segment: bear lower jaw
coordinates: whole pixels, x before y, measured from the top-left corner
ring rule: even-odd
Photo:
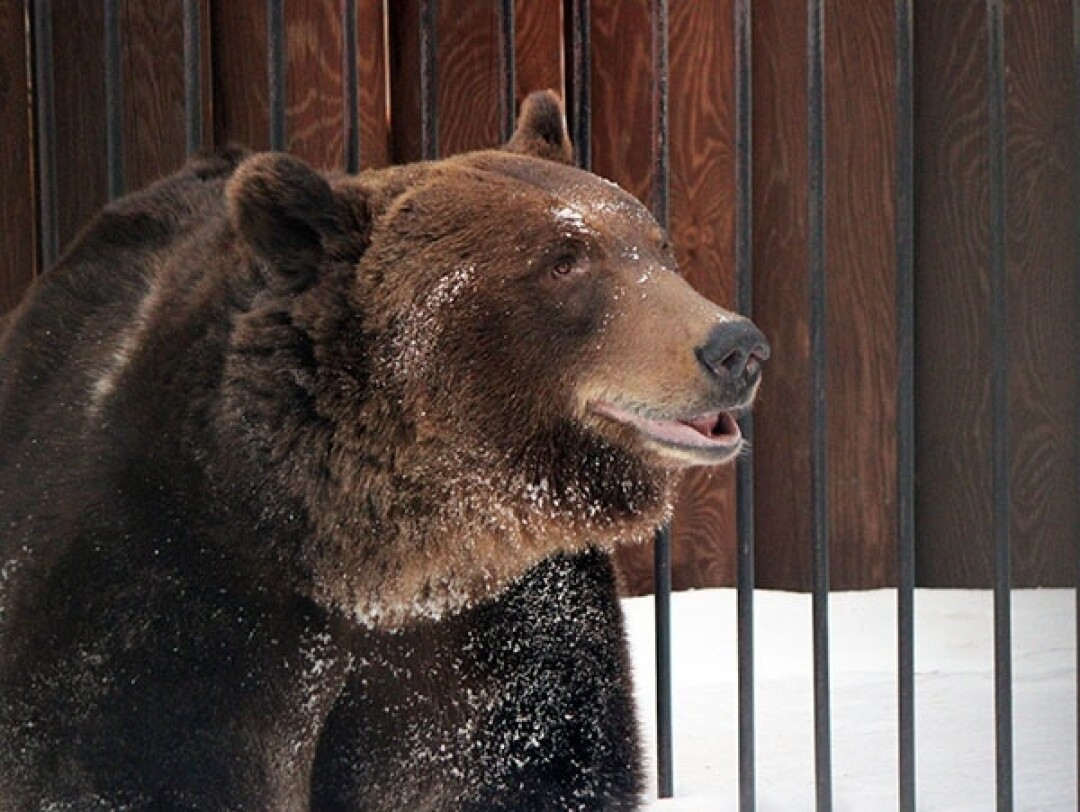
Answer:
[[[743,448],[744,443],[734,410],[720,410],[700,413],[686,418],[661,418],[639,414],[606,401],[596,401],[590,404],[590,410],[603,418],[634,430],[642,444],[660,458],[661,462],[675,467],[724,464],[735,459]]]

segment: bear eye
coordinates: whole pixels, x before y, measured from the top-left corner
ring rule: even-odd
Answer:
[[[583,258],[568,256],[557,258],[551,265],[551,274],[554,278],[563,279],[580,275],[585,272],[587,265],[587,260]]]

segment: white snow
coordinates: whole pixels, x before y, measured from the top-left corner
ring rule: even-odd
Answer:
[[[664,812],[738,809],[738,750],[735,591],[719,589],[674,594],[672,607],[675,798],[655,800],[655,687],[653,602],[652,597],[625,599],[641,719],[647,736],[650,809]],[[992,810],[995,806],[993,640],[993,596],[987,591],[917,590],[915,601],[917,800],[920,812]],[[830,605],[833,798],[836,812],[897,809],[896,592],[882,590],[831,594]],[[1015,806],[1016,810],[1077,810],[1076,645],[1074,592],[1070,590],[1015,590],[1012,599]],[[808,595],[757,590],[755,597],[755,667],[758,810],[792,812],[814,809],[813,712],[811,600]]]

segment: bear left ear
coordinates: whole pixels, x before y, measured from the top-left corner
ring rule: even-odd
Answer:
[[[573,160],[573,149],[568,135],[562,102],[552,90],[532,92],[523,102],[516,131],[503,149],[566,164],[571,164]]]
[[[328,181],[300,159],[281,153],[260,153],[240,164],[226,188],[231,220],[238,233],[261,258],[293,288],[305,286],[327,253],[329,243],[337,237],[341,227],[338,220],[335,196]]]

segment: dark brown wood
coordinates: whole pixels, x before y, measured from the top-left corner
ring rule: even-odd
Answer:
[[[181,0],[128,0],[121,4],[121,73],[123,85],[123,161],[125,186],[129,190],[137,189],[181,167],[186,159],[184,116],[183,11]]]
[[[265,2],[215,2],[211,4],[211,44],[212,52],[214,141],[218,144],[237,142],[259,150],[270,148],[267,55],[267,23]]]
[[[57,207],[59,244],[62,251],[88,219],[96,213],[107,200],[105,169],[105,122],[103,40],[104,36],[102,3],[77,0],[57,0],[53,5],[54,57],[55,80]]]
[[[916,7],[916,311],[917,577],[923,585],[987,586],[991,579],[987,104],[983,1],[959,0]],[[893,210],[894,65],[891,0],[826,1],[828,415],[831,576],[835,588],[889,585],[895,581],[896,374]],[[1071,577],[1080,508],[1076,499],[1080,378],[1071,372],[1080,339],[1073,174],[1071,0],[1006,6],[1011,524],[1015,581],[1020,585],[1065,585]],[[810,412],[807,254],[806,19],[781,0],[754,3],[754,315],[774,345],[756,417],[757,581],[760,586],[802,589],[810,585]],[[732,8],[723,3],[670,3],[670,216],[681,267],[692,284],[713,300],[732,307],[734,200]],[[595,0],[591,3],[593,168],[649,203],[654,169],[650,0]],[[63,248],[106,199],[102,3],[55,0],[53,7],[59,240]],[[133,189],[178,166],[184,159],[181,1],[128,0],[122,4],[126,183]],[[361,166],[419,158],[419,0],[358,0],[356,37]],[[497,145],[500,135],[499,2],[439,0],[437,21],[439,138],[443,154]],[[0,7],[0,229],[0,313],[14,302],[35,272],[33,144],[24,6]],[[329,169],[343,166],[342,0],[290,0],[285,5],[288,146],[308,160]],[[265,3],[203,2],[206,142],[269,144]],[[733,581],[734,517],[731,471],[694,472],[683,488],[672,525],[675,587],[727,585]],[[560,0],[515,0],[516,99],[540,87],[566,90],[565,4]],[[619,561],[629,592],[652,589],[652,550],[648,545],[621,551]]]
[[[895,69],[893,0],[866,0],[860,3],[831,0],[825,6],[826,104],[826,234],[828,394],[828,484],[831,587],[835,589],[877,587],[896,584],[896,393],[898,384],[894,219]]]
[[[917,581],[926,585],[989,586],[992,574],[990,511],[990,374],[988,310],[989,272],[985,49],[983,3],[977,0],[925,5],[916,17],[916,263],[916,329]]]
[[[32,71],[23,4],[5,3],[0,6],[0,145],[0,175],[4,180],[0,184],[0,305],[0,315],[15,305],[35,275],[36,265],[35,229],[34,156],[30,133],[32,101],[28,91]]]
[[[652,68],[651,20],[648,0],[600,0],[590,5],[592,132],[592,171],[617,183],[648,205],[651,190],[653,161],[651,80]],[[653,591],[654,544],[651,539],[642,544],[620,548],[616,559],[624,591],[628,594],[641,594]],[[673,532],[672,545],[672,582],[680,568],[675,564],[675,556],[680,547]],[[637,77],[629,83],[626,77]]]
[[[565,98],[565,68],[562,56],[563,18],[563,0],[515,0],[516,35],[516,98],[518,105],[532,91],[542,89],[552,89]]]
[[[390,152],[391,146],[387,91],[388,56],[386,50],[386,23],[383,3],[378,0],[359,0],[357,10],[357,58],[360,135],[360,165],[362,169],[386,166],[390,163]]]
[[[290,0],[285,4],[286,56],[286,119],[287,149],[315,166],[326,169],[343,169],[345,134],[343,63],[343,33],[340,0]]]
[[[498,146],[500,142],[500,117],[499,4],[494,0],[440,0],[438,4],[437,36],[438,40],[438,115],[440,151],[444,156],[471,150]]]
[[[773,351],[755,412],[755,479],[756,569],[758,585],[775,588],[808,589],[810,585],[810,361],[808,327],[809,300],[806,275],[807,207],[806,30],[805,14],[792,13],[788,3],[778,2],[754,3],[753,34],[753,132],[754,174],[753,191],[755,320],[769,338]]]
[[[1076,92],[1070,81],[1071,14],[1069,0],[1006,4],[1007,132],[1007,243],[1010,356],[1011,461],[1013,573],[1017,586],[1074,586],[1075,546],[1080,510],[1077,498],[1076,423],[1079,377],[1076,373],[1076,348],[1080,346],[1080,317],[1076,276],[1075,197],[1072,138],[1080,137],[1070,129],[1070,115]]]

